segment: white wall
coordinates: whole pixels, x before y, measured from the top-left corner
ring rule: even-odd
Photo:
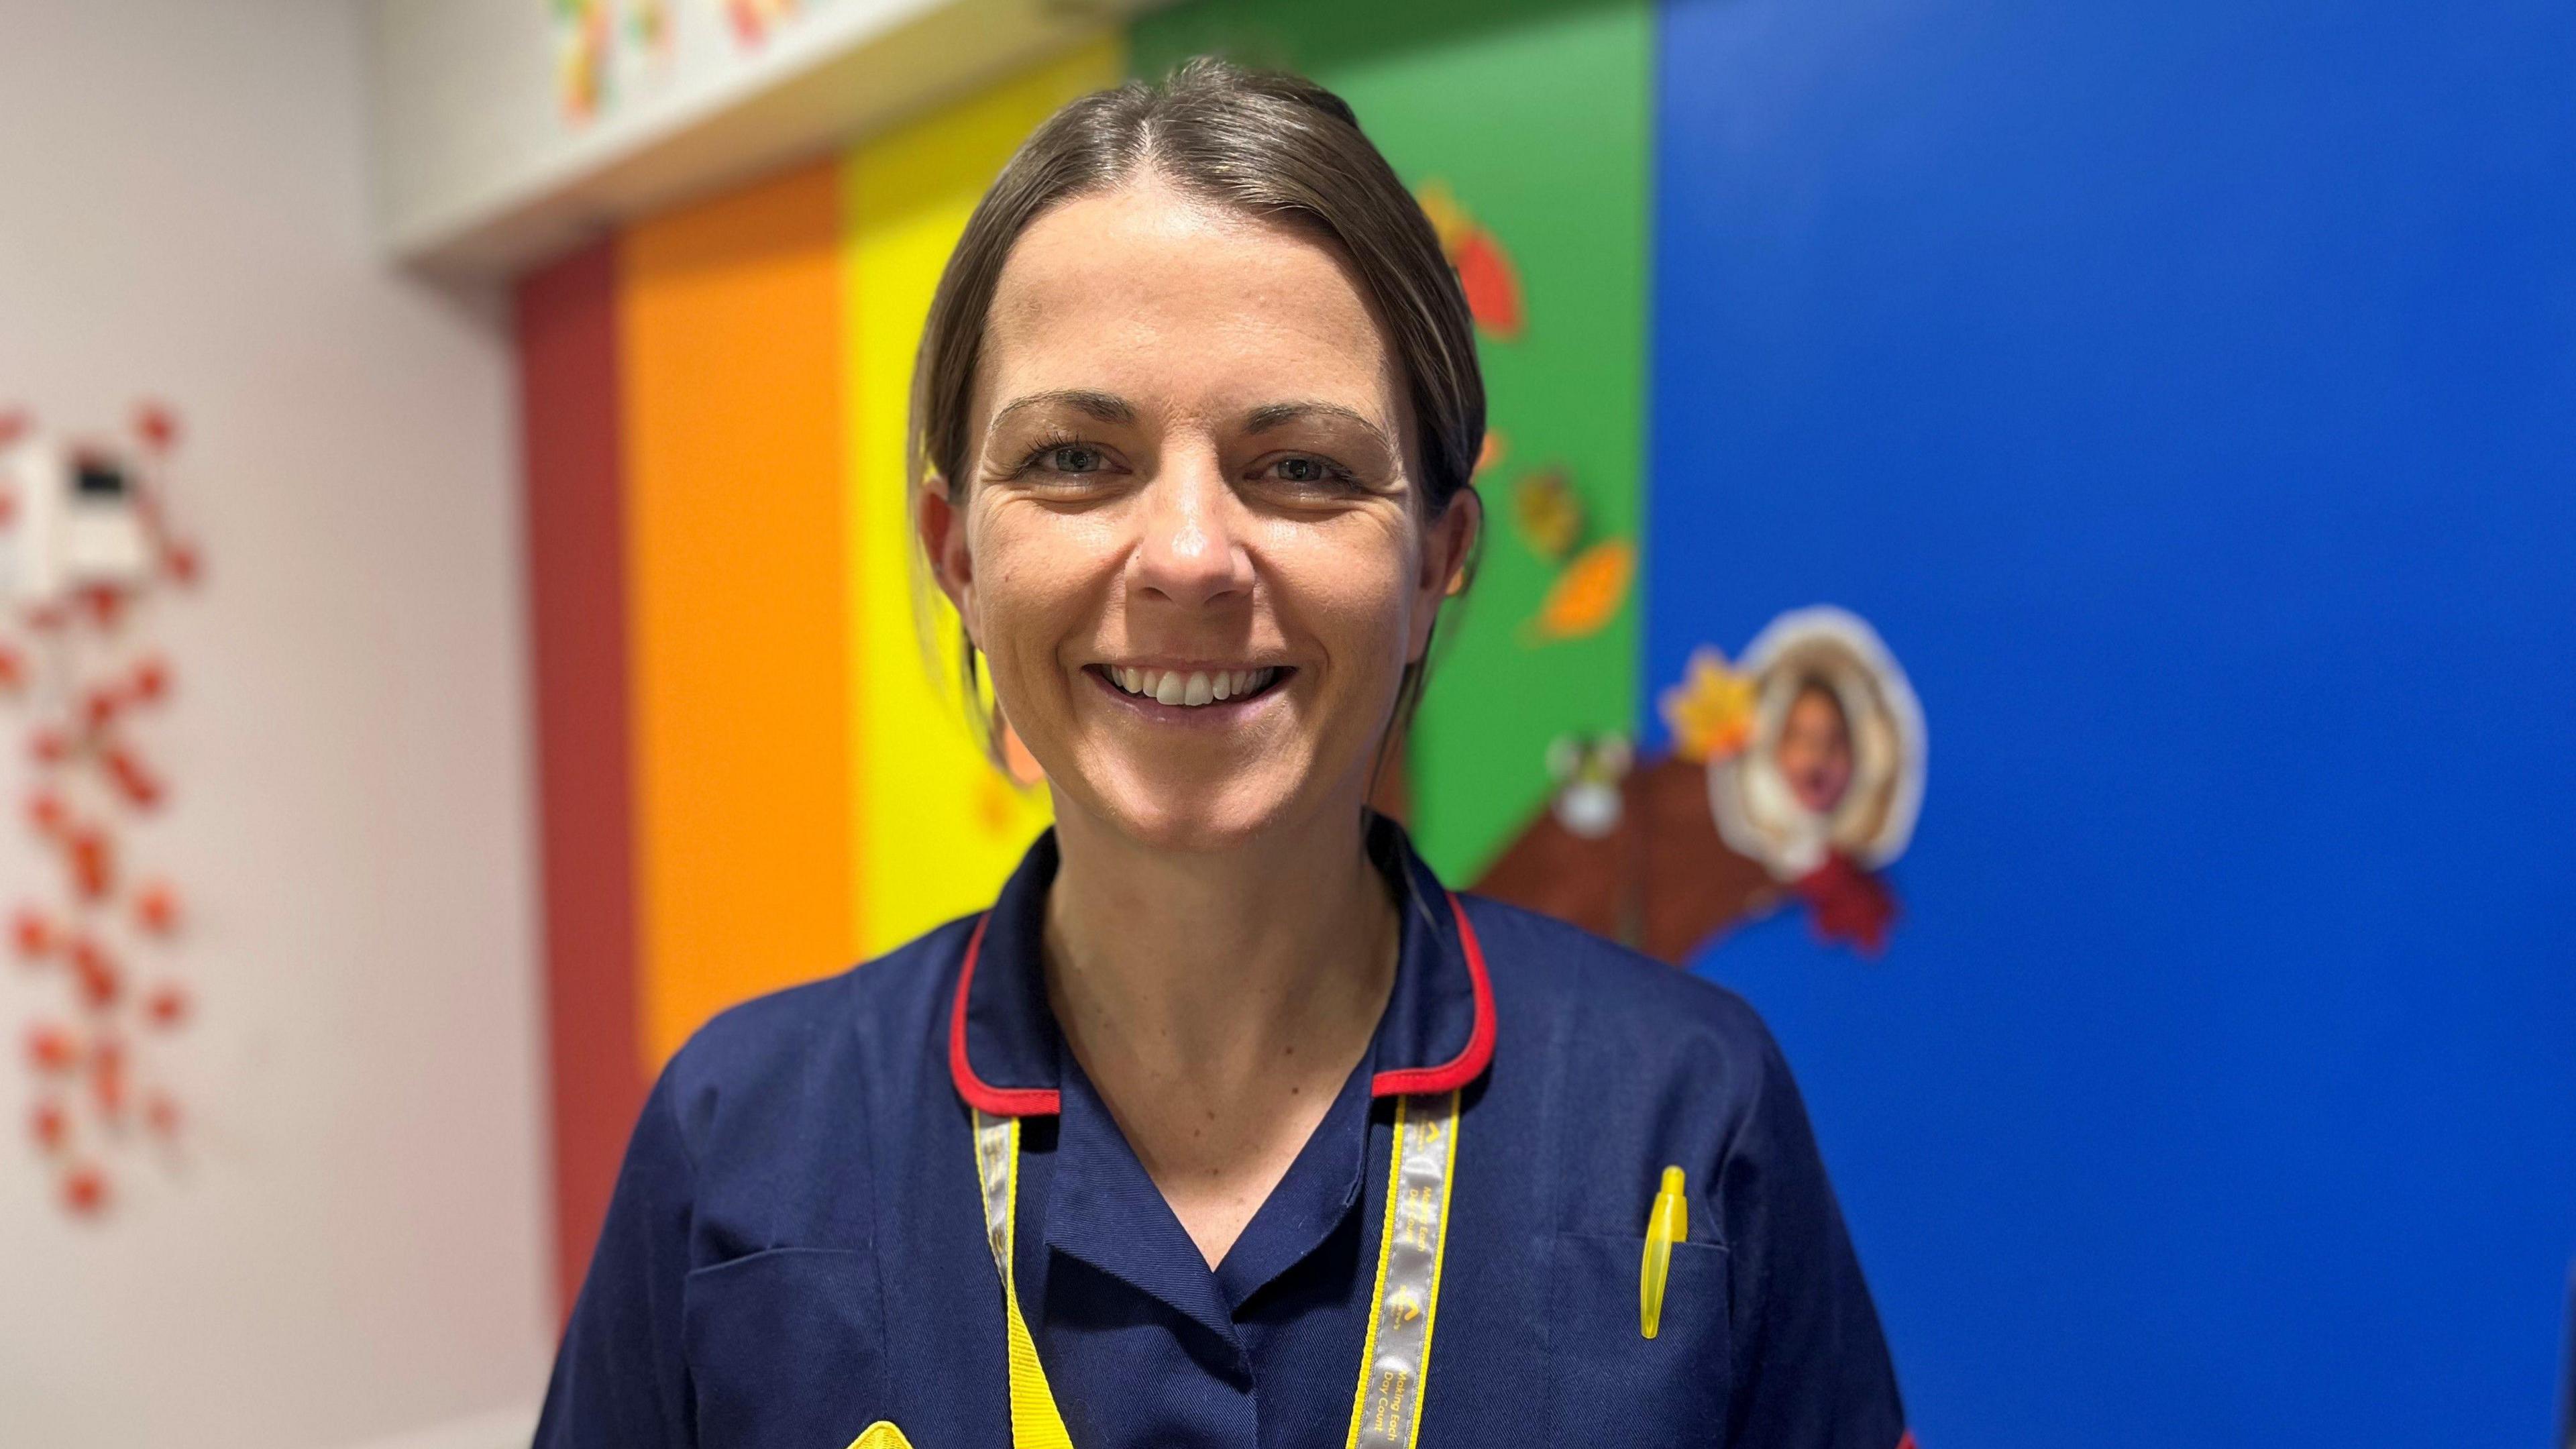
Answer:
[[[109,1221],[77,1224],[60,1213],[24,1128],[30,1093],[17,1042],[30,1009],[58,987],[11,967],[0,979],[0,1441],[12,1445],[338,1446],[452,1424],[506,1439],[541,1390],[554,1324],[546,1292],[536,949],[510,360],[496,310],[430,292],[375,259],[365,173],[361,14],[344,0],[0,0],[0,395],[59,427],[113,427],[143,393],[171,399],[189,427],[174,490],[210,565],[206,585],[152,622],[176,662],[179,692],[151,737],[176,789],[170,811],[136,840],[184,886],[196,917],[185,960],[203,1007],[180,1052],[197,1134],[186,1172],[134,1174]],[[0,905],[47,878],[16,806],[28,778],[15,716],[0,709]]]

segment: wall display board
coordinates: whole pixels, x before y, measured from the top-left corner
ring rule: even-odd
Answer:
[[[1403,774],[1416,839],[1447,878],[1554,912],[1743,992],[1796,1063],[1926,1443],[2531,1442],[2548,1430],[2576,1207],[2576,1004],[2568,838],[2575,592],[2566,337],[2576,183],[2563,85],[2576,23],[2536,4],[2363,16],[2342,7],[2188,4],[2137,17],[2015,3],[1948,11],[1869,0],[1196,1],[932,107],[816,162],[632,226],[521,281],[565,1265],[574,1280],[644,1080],[707,1013],[754,990],[839,969],[984,901],[1047,811],[977,753],[946,671],[947,634],[915,627],[901,439],[912,346],[944,253],[1017,137],[1066,97],[1206,51],[1303,69],[1348,98],[1432,220],[1475,311],[1494,428],[1476,477],[1490,521],[1479,581],[1444,635]]]

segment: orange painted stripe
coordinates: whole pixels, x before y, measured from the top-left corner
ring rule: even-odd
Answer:
[[[639,943],[638,1029],[644,1061],[654,1069],[715,1011],[753,995],[840,969],[856,957],[843,548],[842,334],[837,169],[827,164],[799,170],[642,223],[623,239],[620,276]]]

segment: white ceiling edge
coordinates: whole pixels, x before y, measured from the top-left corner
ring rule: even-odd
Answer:
[[[826,153],[1097,37],[1167,0],[817,0],[754,53],[737,52],[724,35],[701,36],[660,85],[578,126],[563,119],[555,91],[553,34],[545,0],[371,0],[375,185],[380,243],[392,258],[433,275],[464,279],[507,278],[621,223],[796,161]],[[715,5],[682,0],[671,8],[686,22],[716,26]]]

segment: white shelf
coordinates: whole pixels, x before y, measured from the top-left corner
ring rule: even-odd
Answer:
[[[629,52],[612,71],[614,96],[586,121],[568,117],[556,87],[557,38],[548,0],[370,0],[378,233],[391,256],[438,275],[505,277],[619,222],[847,143],[1092,38],[1165,0],[810,0],[756,45],[745,45],[726,26],[719,0],[668,0],[672,42],[659,62]]]

